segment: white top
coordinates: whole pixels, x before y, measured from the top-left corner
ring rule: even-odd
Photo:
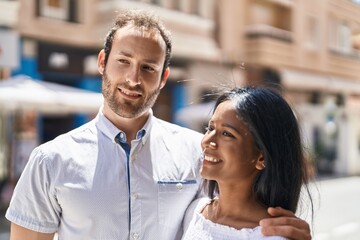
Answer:
[[[181,224],[187,207],[197,194],[200,178],[199,174],[201,149],[200,144],[202,135],[198,133],[166,122],[156,118],[151,114],[143,129],[147,132],[143,137],[132,141],[129,162],[123,148],[114,140],[116,135],[120,132],[100,111],[96,118],[90,122],[51,141],[40,146],[33,151],[26,167],[16,187],[9,207],[6,214],[7,219],[19,225],[32,230],[45,233],[58,232],[59,240],[89,240],[96,239],[117,240],[132,239],[165,240],[180,239],[182,232]]]
[[[255,240],[264,239],[279,240],[283,240],[287,238],[275,236],[266,237],[261,234],[261,228],[260,226],[253,228],[244,228],[239,230],[228,226],[215,223],[205,218],[201,213],[205,206],[209,204],[212,200],[208,198],[202,198],[193,202],[190,206],[186,213],[186,216],[184,222],[184,235],[182,240]]]

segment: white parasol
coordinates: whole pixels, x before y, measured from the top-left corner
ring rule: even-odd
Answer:
[[[32,110],[42,113],[53,114],[76,113],[96,113],[103,102],[102,94],[64,85],[31,79],[30,77],[20,75],[12,78],[0,81],[0,111],[8,112],[12,112],[26,110]]]

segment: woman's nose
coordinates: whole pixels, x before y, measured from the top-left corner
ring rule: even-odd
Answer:
[[[218,145],[214,142],[210,141],[209,143],[209,147],[213,149],[215,149],[217,146]]]
[[[214,149],[218,146],[217,145],[213,132],[212,130],[212,132],[205,135],[204,135],[202,143],[203,143],[204,147],[208,147],[209,148]]]

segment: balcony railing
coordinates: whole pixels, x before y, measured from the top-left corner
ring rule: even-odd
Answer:
[[[270,25],[262,24],[254,24],[256,25],[251,25],[245,28],[245,35],[250,38],[264,37],[268,37],[277,39],[289,42],[292,42],[292,33],[289,31],[274,27]]]

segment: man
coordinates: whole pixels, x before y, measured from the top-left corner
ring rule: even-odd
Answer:
[[[151,109],[158,95],[168,79],[171,48],[170,34],[153,16],[141,11],[129,11],[118,16],[114,26],[108,34],[104,49],[100,51],[98,58],[98,68],[102,78],[103,106],[94,120],[35,149],[17,185],[6,216],[11,222],[11,240],[19,239],[40,240],[52,239],[56,231],[61,239],[117,239],[144,239],[155,240],[180,239],[182,232],[181,225],[185,210],[196,195],[200,181],[199,174],[199,164],[201,134],[160,120],[153,116]],[[267,228],[270,234],[284,235],[296,239],[306,239],[310,237],[307,223],[294,217],[292,213],[284,210],[272,209],[274,216],[278,215],[282,217],[264,221],[263,225],[271,225]]]

